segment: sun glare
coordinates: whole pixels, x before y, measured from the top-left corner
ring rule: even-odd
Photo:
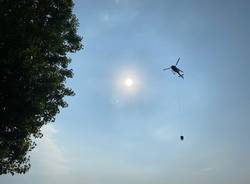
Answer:
[[[118,69],[117,73],[114,74],[114,83],[116,88],[119,92],[121,94],[125,96],[137,95],[141,88],[141,78],[139,73],[137,72],[139,71],[133,71],[131,68],[130,70],[126,69],[122,69],[119,71]]]
[[[130,78],[126,78],[125,81],[125,85],[128,87],[132,87],[134,83],[132,79]]]

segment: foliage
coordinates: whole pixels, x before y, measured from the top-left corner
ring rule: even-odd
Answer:
[[[66,107],[67,103],[63,99],[64,96],[70,96],[74,95],[73,91],[65,86],[65,80],[72,77],[73,73],[68,67],[71,60],[66,54],[77,51],[82,48],[81,41],[81,37],[77,35],[78,22],[76,16],[72,13],[73,5],[72,0],[0,0],[0,102],[0,174],[14,173],[24,173],[28,171],[30,167],[30,162],[28,154],[35,146],[34,139],[42,137],[40,129],[44,125],[55,120],[55,116],[59,111],[60,107]]]

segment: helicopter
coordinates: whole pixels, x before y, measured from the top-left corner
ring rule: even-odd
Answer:
[[[180,77],[184,79],[184,73],[181,69],[180,70],[177,66],[180,60],[180,57],[179,57],[175,65],[171,65],[170,67],[166,68],[163,69],[163,71],[171,69],[174,75],[176,72],[178,75],[178,77]]]
[[[182,134],[180,137],[181,142],[182,141],[184,141],[184,136]]]

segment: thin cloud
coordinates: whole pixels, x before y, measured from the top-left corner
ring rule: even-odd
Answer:
[[[44,135],[42,139],[37,142],[38,146],[37,147],[32,155],[32,160],[31,160],[33,167],[30,169],[38,170],[44,174],[52,174],[50,173],[57,174],[64,174],[68,173],[70,169],[69,168],[65,157],[62,150],[58,144],[56,140],[55,136],[58,132],[58,131],[55,127],[51,125],[46,125],[48,126],[43,127],[42,131],[43,135]]]
[[[110,15],[107,13],[105,13],[105,14],[101,16],[101,21],[106,22],[110,21]]]

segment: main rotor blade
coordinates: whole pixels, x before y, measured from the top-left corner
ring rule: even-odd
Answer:
[[[168,68],[164,68],[163,71],[171,69],[170,67]]]
[[[179,57],[176,63],[176,67],[178,65],[180,58],[181,57]]]

